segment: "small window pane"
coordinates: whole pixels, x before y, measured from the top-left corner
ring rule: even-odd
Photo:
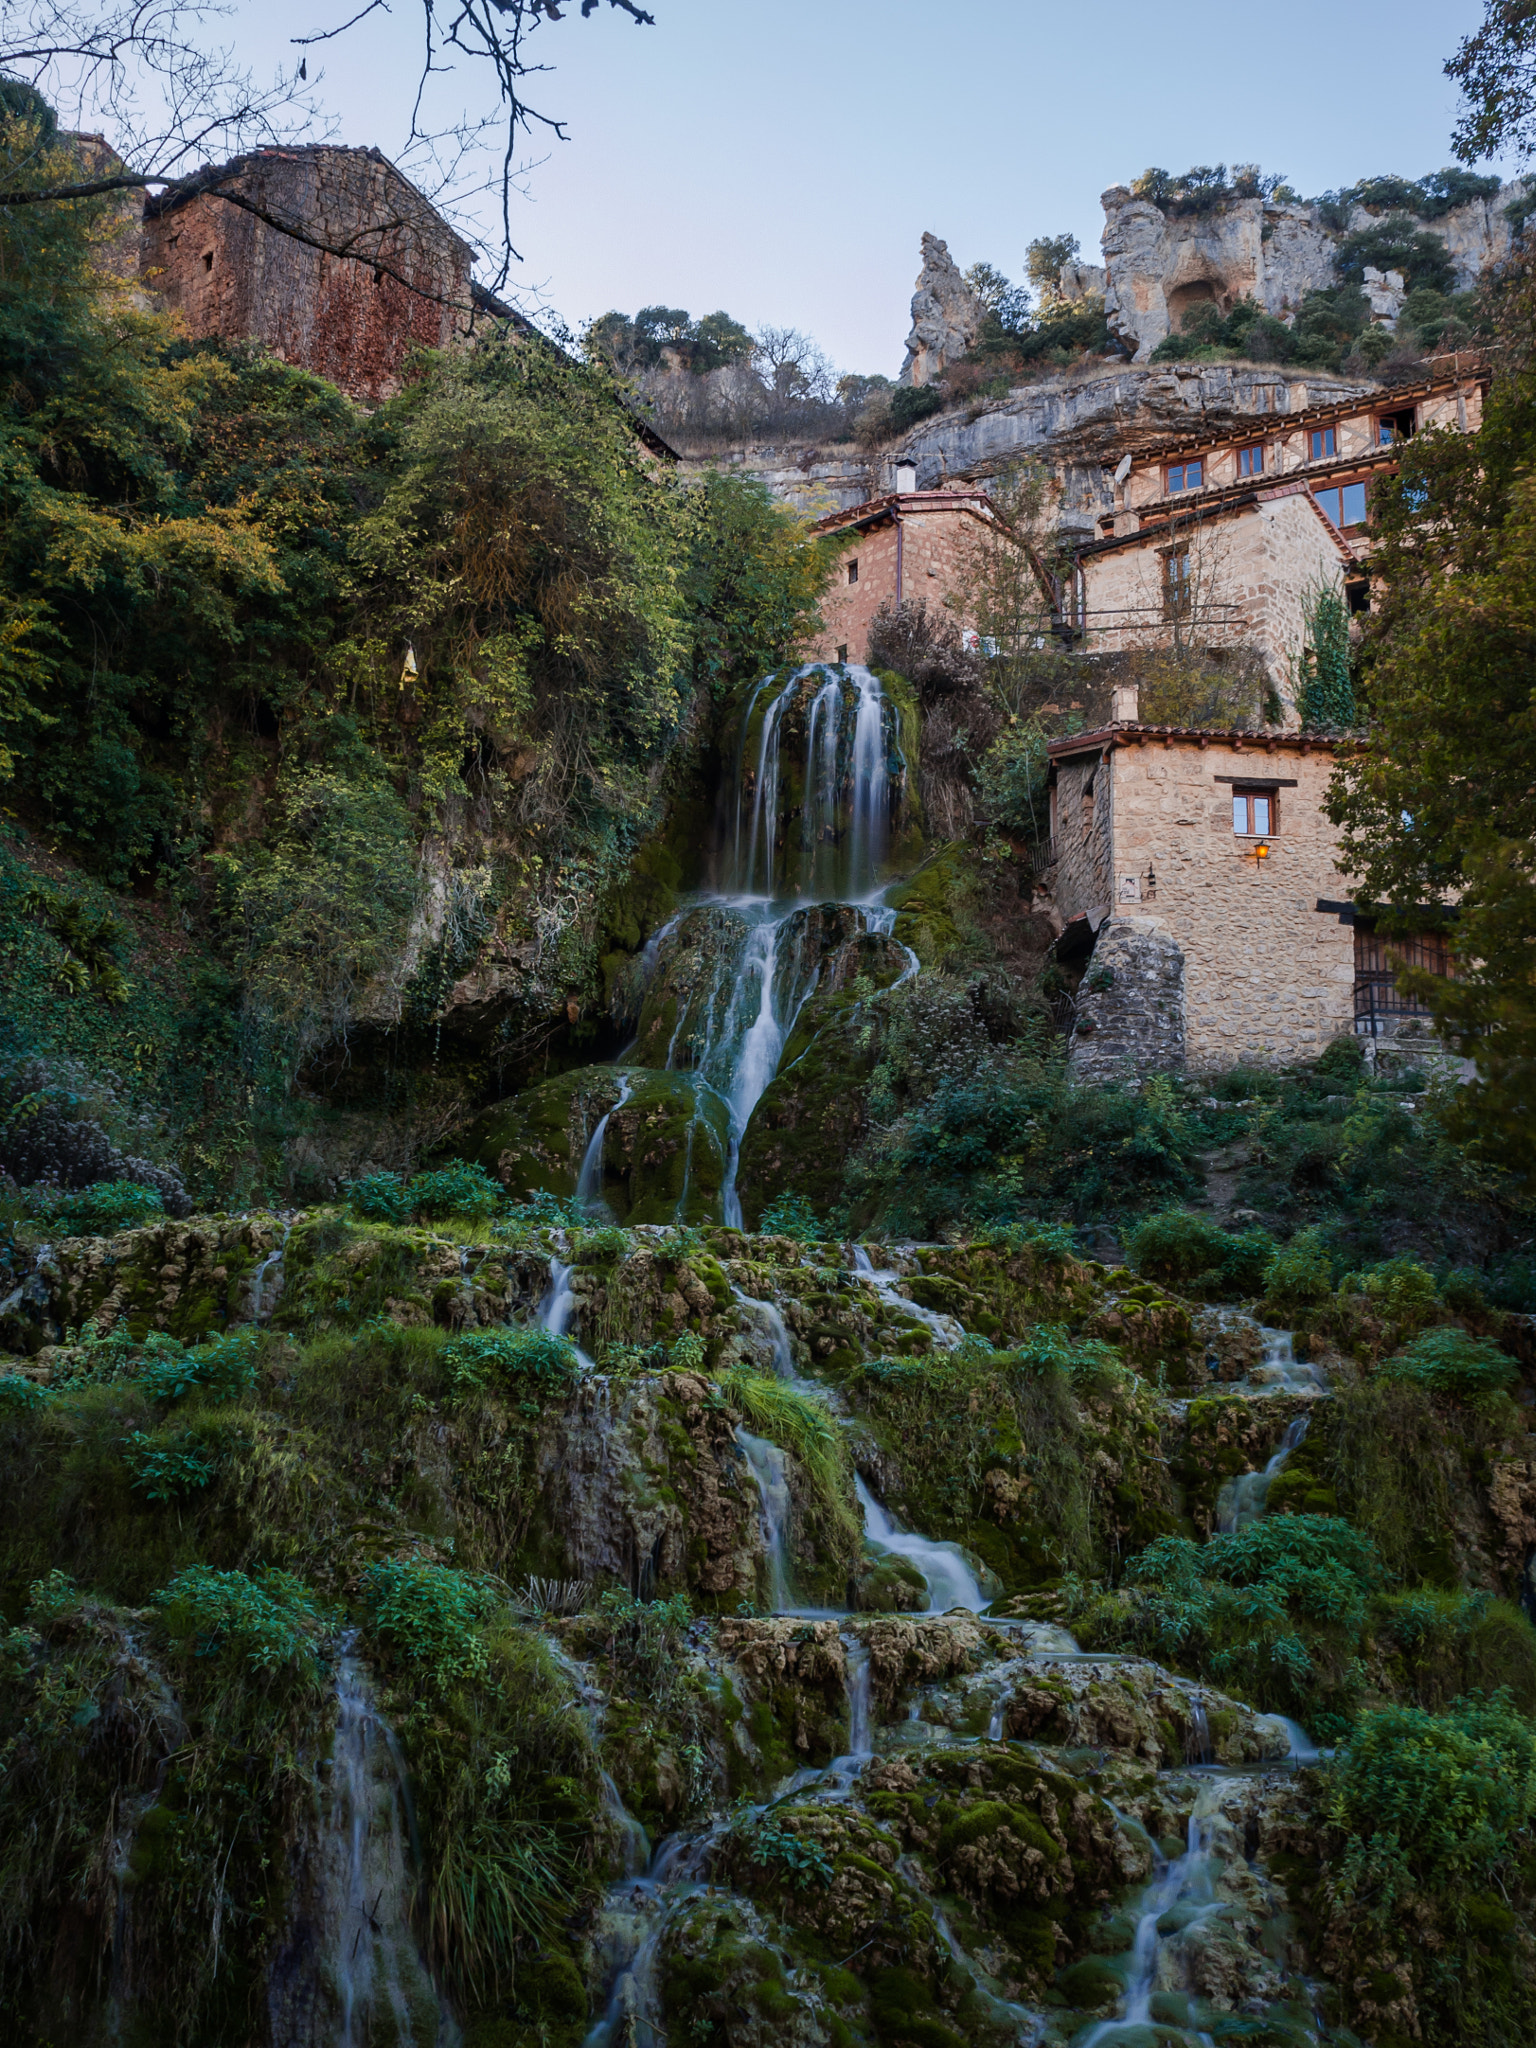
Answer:
[[[1240,835],[1247,833],[1247,797],[1236,793],[1233,798],[1233,831]]]
[[[1169,492],[1181,491],[1184,486],[1184,471],[1182,465],[1174,465],[1169,467],[1168,476],[1168,487]]]
[[[1270,819],[1271,807],[1270,797],[1262,795],[1256,795],[1251,799],[1253,815],[1253,829],[1256,835],[1268,835],[1271,829]]]
[[[1341,523],[1340,491],[1336,489],[1327,489],[1316,492],[1317,502],[1336,527]]]
[[[1363,525],[1366,519],[1366,484],[1362,481],[1342,487],[1342,523],[1346,526]]]
[[[1203,482],[1203,461],[1196,460],[1187,464],[1185,472],[1186,478],[1186,488],[1199,488]]]

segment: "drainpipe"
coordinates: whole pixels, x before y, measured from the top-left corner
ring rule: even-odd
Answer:
[[[897,508],[894,513],[896,526],[896,602],[899,610],[903,600],[903,545],[904,529],[900,512]]]

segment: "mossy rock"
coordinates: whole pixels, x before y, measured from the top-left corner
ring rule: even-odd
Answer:
[[[608,1116],[602,1160],[601,1198],[623,1224],[705,1221],[718,1213],[728,1147],[728,1114],[723,1100],[688,1073],[596,1066],[557,1076],[486,1111],[467,1133],[466,1152],[498,1176],[511,1199],[523,1199],[540,1190],[566,1197],[574,1193],[589,1137],[601,1117]],[[620,1105],[621,1084],[629,1082],[629,1098]]]

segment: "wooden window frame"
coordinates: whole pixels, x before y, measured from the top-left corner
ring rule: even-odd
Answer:
[[[853,558],[847,562],[847,585],[851,586],[857,584],[859,577],[859,558]]]
[[[1307,430],[1309,453],[1308,460],[1312,462],[1336,459],[1338,454],[1338,437],[1336,424]],[[1332,447],[1319,448],[1314,444],[1331,439]]]
[[[1264,475],[1266,467],[1266,445],[1262,442],[1242,445],[1236,451],[1236,470],[1239,481]],[[1245,457],[1250,459],[1250,466],[1244,467]],[[1255,463],[1251,459],[1257,457]]]
[[[1233,837],[1269,840],[1279,834],[1279,792],[1275,787],[1234,782],[1231,791],[1233,806]],[[1267,823],[1261,827],[1254,823],[1254,804],[1260,801],[1268,806]],[[1243,824],[1238,823],[1238,805],[1242,806]]]
[[[1375,421],[1376,431],[1376,446],[1381,447],[1397,447],[1416,433],[1415,407],[1406,407],[1387,413],[1378,414]],[[1410,422],[1406,432],[1398,433],[1392,424],[1405,418]],[[1391,429],[1391,438],[1384,438]]]
[[[1164,495],[1182,494],[1189,491],[1203,489],[1205,485],[1204,471],[1205,467],[1205,457],[1198,457],[1165,465],[1164,480]],[[1191,467],[1200,472],[1193,482],[1187,481],[1188,472]],[[1176,472],[1181,480],[1176,486],[1172,480]]]
[[[1173,544],[1160,550],[1162,565],[1162,589],[1165,618],[1174,618],[1186,615],[1190,602],[1190,543],[1186,541]],[[1179,573],[1175,574],[1175,563],[1184,565]]]
[[[1370,478],[1358,477],[1344,481],[1336,481],[1314,486],[1313,495],[1320,508],[1341,535],[1365,530],[1369,523],[1369,501],[1365,499],[1363,516],[1357,520],[1346,520],[1344,516],[1344,492],[1358,488],[1364,491]],[[1323,498],[1335,494],[1339,497],[1339,516],[1337,520],[1322,502]]]

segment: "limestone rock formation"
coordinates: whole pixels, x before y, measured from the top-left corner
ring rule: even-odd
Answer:
[[[1252,298],[1275,318],[1290,319],[1308,291],[1331,288],[1340,282],[1336,259],[1342,236],[1378,226],[1383,215],[1355,206],[1344,231],[1332,229],[1316,206],[1255,198],[1236,200],[1206,213],[1172,216],[1119,184],[1103,192],[1106,313],[1112,330],[1140,362],[1199,305],[1210,302],[1225,314],[1243,298]],[[1507,258],[1514,233],[1505,209],[1526,187],[1519,181],[1486,198],[1471,200],[1440,217],[1415,223],[1444,241],[1454,264],[1456,290],[1470,289],[1489,266]],[[1378,272],[1371,304],[1377,318],[1390,323],[1398,311]],[[1063,295],[1072,294],[1063,272]]]
[[[964,355],[975,342],[983,320],[983,306],[954,262],[944,241],[925,231],[922,240],[922,265],[911,304],[912,329],[907,339],[907,355],[898,381],[904,385],[923,386],[938,380],[948,363]]]

